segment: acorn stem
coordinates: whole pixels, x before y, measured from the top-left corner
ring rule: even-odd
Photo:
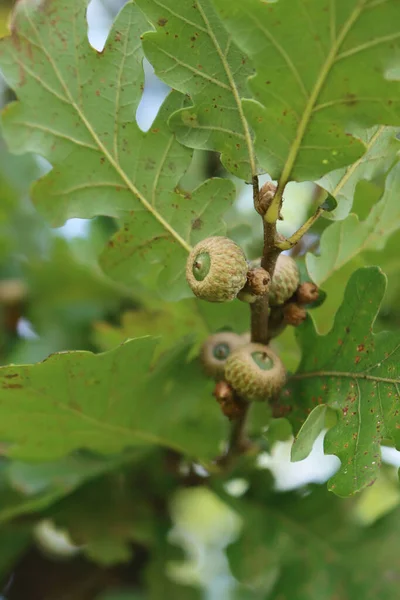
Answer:
[[[257,343],[267,344],[269,340],[268,326],[269,310],[269,294],[267,293],[250,305],[251,313],[251,341]],[[263,218],[264,236],[264,240],[263,253],[261,261],[261,266],[269,273],[272,282],[273,275],[278,257],[281,251],[277,246],[277,236],[276,223],[269,223]]]
[[[229,440],[226,452],[220,456],[216,458],[215,462],[221,469],[227,469],[230,467],[237,457],[246,452],[252,447],[252,443],[247,436],[246,432],[248,415],[250,407],[250,403],[239,400],[243,405],[243,409],[238,417],[233,420],[232,421]]]
[[[258,176],[253,176],[252,180],[254,208],[262,216],[264,232],[264,241],[261,265],[269,274],[272,279],[278,257],[281,251],[277,245],[279,241],[276,226],[276,219],[271,222],[265,217],[274,199],[272,192],[273,184],[269,181],[268,188],[268,195],[260,193]],[[231,431],[227,450],[225,454],[215,460],[221,468],[226,468],[239,456],[249,450],[253,446],[246,433],[248,416],[250,405],[239,398],[243,403],[243,410],[239,416],[232,420]],[[270,338],[268,331],[269,296],[268,292],[250,304],[251,316],[251,341],[267,345]],[[279,217],[279,209],[277,217]]]

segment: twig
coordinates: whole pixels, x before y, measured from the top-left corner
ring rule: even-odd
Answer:
[[[261,265],[270,275],[272,279],[277,259],[281,251],[278,245],[277,236],[276,221],[270,223],[265,218],[269,208],[264,206],[263,222],[264,236],[263,253],[261,261]],[[251,338],[252,342],[267,344],[269,340],[268,331],[268,323],[269,303],[268,294],[264,294],[259,300],[250,305],[251,309]],[[271,198],[270,205],[274,202],[274,197]],[[258,209],[255,201],[256,211],[262,213]],[[277,217],[280,215],[278,210]]]
[[[247,452],[253,445],[247,436],[246,429],[250,405],[249,403],[244,403],[243,409],[239,417],[238,417],[232,421],[230,436],[226,452],[215,460],[216,464],[224,470],[228,469],[230,467],[237,457]]]
[[[325,210],[323,207],[318,207],[315,213],[291,236],[285,240],[278,242],[277,245],[281,250],[288,250],[292,248],[298,243],[303,236],[311,227],[318,219]]]
[[[261,266],[269,273],[272,279],[277,259],[281,251],[277,244],[277,238],[276,221],[270,223],[265,218],[268,208],[273,201],[276,189],[270,182],[260,191],[258,176],[252,179],[254,208],[263,217],[264,235],[264,242]],[[250,404],[237,397],[237,403],[243,407],[240,413],[232,422],[231,433],[227,450],[224,455],[216,459],[216,463],[223,468],[227,468],[235,458],[249,450],[254,444],[247,438],[246,429],[250,406]],[[268,315],[269,311],[268,292],[250,305],[251,309],[251,341],[257,343],[268,344],[269,340],[268,329]]]

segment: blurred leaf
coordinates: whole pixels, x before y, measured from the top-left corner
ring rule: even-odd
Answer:
[[[31,540],[31,535],[29,527],[18,525],[3,525],[0,529],[0,582],[3,587],[7,583],[7,579],[12,571],[12,568],[15,562],[28,546]]]
[[[399,104],[395,101],[399,93],[399,83],[387,79],[385,69],[392,59],[398,33],[397,23],[398,9],[397,0],[366,4],[366,0],[339,0],[327,6],[316,0],[304,4],[283,0],[276,2],[261,2],[257,0],[213,0],[219,15],[241,50],[251,59],[257,73],[249,82],[254,100],[243,100],[244,111],[255,134],[256,151],[260,162],[273,179],[280,179],[281,186],[293,179],[299,181],[314,180],[331,171],[345,166],[359,159],[365,152],[364,146],[357,138],[347,135],[355,125],[370,127],[378,123],[400,125]]]
[[[107,592],[104,594],[99,595],[101,596],[96,597],[96,600],[145,600],[144,596],[135,592],[123,591],[116,591],[114,592]]]
[[[335,197],[338,202],[338,206],[333,215],[335,219],[344,219],[351,210],[356,187],[361,180],[373,180],[387,173],[400,151],[400,144],[396,136],[397,128],[380,126],[367,130],[360,128],[352,129],[352,133],[364,143],[366,147],[365,153],[358,161],[346,168],[335,170],[327,174],[317,183]]]
[[[198,350],[199,346],[207,336],[221,329],[230,329],[241,334],[248,326],[248,316],[242,303],[237,301],[221,306],[214,307],[209,303],[196,299],[188,299],[173,303],[166,303],[156,298],[144,296],[140,298],[146,307],[137,310],[125,312],[121,318],[121,325],[117,327],[106,322],[98,322],[94,324],[93,340],[101,350],[109,350],[129,338],[137,337],[148,334],[159,338],[159,343],[156,349],[155,356],[161,354],[189,332],[197,340],[193,349]]]
[[[27,197],[30,185],[35,178],[41,173],[32,155],[14,156],[5,149],[4,141],[0,138],[0,274],[7,277],[14,277],[20,274],[21,264],[27,256],[33,257],[41,254],[46,246],[49,234],[46,227],[28,202]]]
[[[189,95],[194,105],[174,113],[169,122],[181,142],[190,147],[218,151],[225,167],[235,175],[250,182],[255,171],[255,160],[251,133],[241,105],[241,97],[247,95],[246,81],[253,71],[247,58],[238,49],[219,20],[209,0],[198,0],[194,3],[177,2],[173,0],[167,0],[160,4],[157,0],[138,0],[138,4],[155,26],[157,31],[145,34],[143,44],[144,51],[159,77],[173,88]]]
[[[354,511],[355,516],[362,525],[371,525],[379,519],[393,511],[400,503],[400,490],[397,469],[393,467],[381,469],[379,476],[374,485],[365,489],[357,501]]]
[[[336,426],[330,429],[325,438],[324,447],[326,454],[336,454],[341,461],[341,469],[329,480],[329,488],[340,496],[347,496],[359,491],[369,485],[376,479],[380,465],[380,444],[384,437],[399,445],[400,411],[399,385],[400,381],[398,367],[400,345],[398,333],[383,332],[375,335],[371,330],[386,288],[386,278],[378,268],[364,268],[353,274],[347,286],[343,303],[336,316],[332,330],[325,336],[318,335],[310,318],[297,330],[299,343],[302,350],[302,359],[297,372],[290,380],[287,388],[282,395],[282,401],[290,406],[293,402],[293,412],[288,415],[297,433],[309,412],[317,405],[327,404],[337,410],[339,418]],[[307,447],[311,447],[312,433],[318,434],[319,427],[314,428],[306,422],[302,431],[309,431],[311,437],[307,441]],[[311,411],[310,419],[316,418]]]
[[[147,494],[146,500],[127,484],[123,473],[116,473],[112,475],[87,484],[73,494],[52,507],[48,514],[59,528],[67,530],[74,544],[81,546],[84,553],[90,560],[105,566],[129,562],[132,553],[131,542],[136,541],[148,545],[154,535],[155,524],[149,497],[152,490],[146,490]]]
[[[156,354],[160,354],[169,348],[187,333],[196,334],[203,340],[209,333],[208,325],[197,309],[197,300],[185,300],[175,303],[160,303],[152,302],[153,306],[149,306],[144,309],[127,312],[122,315],[122,326],[118,328],[107,323],[95,323],[94,340],[102,350],[108,350],[123,342],[128,338],[137,337],[148,334],[149,335],[160,336],[160,342],[157,347]]]
[[[88,218],[98,215],[120,216],[129,211],[125,227],[112,241],[102,260],[105,270],[112,276],[129,284],[146,274],[146,281],[156,282],[158,274],[162,271],[161,289],[178,298],[189,293],[187,285],[182,291],[184,265],[191,242],[208,233],[220,230],[219,213],[228,207],[233,195],[234,187],[230,181],[210,180],[196,190],[190,198],[186,198],[175,188],[191,161],[191,151],[178,144],[166,124],[168,115],[182,105],[183,97],[174,91],[165,101],[158,120],[147,134],[143,133],[133,121],[133,114],[140,101],[143,87],[142,51],[139,37],[148,26],[142,14],[132,2],[128,2],[117,18],[102,52],[97,52],[89,46],[85,13],[87,1],[51,0],[51,19],[45,3],[41,11],[28,0],[22,0],[15,6],[12,36],[3,40],[0,50],[0,64],[9,83],[16,91],[20,101],[7,107],[4,114],[4,131],[10,147],[14,152],[36,151],[54,164],[54,169],[33,187],[33,198],[39,210],[55,225],[61,225],[67,218],[76,216]],[[219,199],[219,208],[208,206],[214,197]],[[205,213],[207,217],[204,228],[202,218]]]
[[[315,256],[309,253],[306,260],[309,273],[313,281],[319,285],[323,284],[331,275],[358,254],[370,249],[383,249],[390,235],[400,227],[400,205],[398,195],[400,187],[400,163],[393,167],[386,181],[385,192],[381,200],[374,206],[366,219],[361,222],[356,214],[349,215],[345,220],[333,223],[323,233],[321,239],[321,256]]]
[[[352,518],[351,504],[337,498],[322,489],[312,488],[303,496],[297,493],[270,495],[267,499],[227,500],[243,517],[243,532],[239,539],[228,548],[228,555],[233,573],[250,590],[264,592],[260,597],[270,600],[318,598],[318,600],[330,600],[334,598],[362,598],[368,600],[379,598],[395,600],[397,592],[398,562],[400,511],[397,510],[371,528],[360,527]]]
[[[153,556],[146,570],[145,576],[147,593],[146,600],[201,600],[203,596],[201,589],[193,587],[189,585],[184,585],[179,582],[172,579],[168,573],[168,566],[171,560],[176,558],[176,549],[166,542],[161,542]]]
[[[7,26],[10,15],[11,10],[11,6],[7,4],[4,6],[0,6],[0,35],[5,35],[7,32]]]
[[[0,522],[5,522],[23,514],[36,513],[43,510],[61,498],[67,495],[88,480],[96,477],[105,472],[110,471],[127,462],[131,462],[139,455],[138,451],[105,459],[92,456],[71,456],[58,461],[41,464],[32,464],[15,461],[4,463],[1,472],[1,484]]]
[[[117,308],[121,297],[126,294],[102,274],[98,267],[77,258],[67,241],[61,238],[55,238],[52,242],[48,257],[40,260],[31,260],[26,269],[27,278],[30,289],[30,298],[32,306],[29,316],[40,333],[42,328],[51,326],[56,328],[58,323],[69,322],[75,326],[88,322],[100,316],[105,312]]]
[[[116,453],[129,446],[161,445],[195,456],[201,460],[211,459],[217,452],[221,433],[221,419],[211,395],[212,382],[207,382],[197,364],[186,362],[190,346],[187,342],[180,344],[159,363],[154,371],[148,372],[156,342],[150,338],[140,338],[129,342],[108,353],[96,355],[86,352],[66,352],[53,355],[38,365],[5,367],[0,370],[0,438],[9,443],[8,454],[16,458],[34,460],[54,460],[74,450],[85,448],[105,454]]]

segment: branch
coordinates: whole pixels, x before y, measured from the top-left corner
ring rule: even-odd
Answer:
[[[276,204],[277,186],[271,182],[266,183],[260,191],[258,177],[254,176],[252,180],[254,208],[263,217],[264,239],[261,267],[267,271],[272,279],[278,257],[281,251],[279,244],[284,243],[277,232],[276,223],[279,217],[280,201]],[[232,421],[231,433],[227,450],[225,454],[215,460],[219,467],[225,468],[229,467],[233,460],[242,454],[248,452],[253,446],[252,442],[247,438],[246,429],[250,405],[236,395],[232,389],[228,390],[226,382],[224,386],[217,384],[214,394],[219,401],[225,413]],[[254,302],[250,304],[251,314],[251,342],[268,345],[270,337],[268,329],[269,307],[268,292]],[[266,217],[273,204],[277,205],[276,218],[270,222]],[[233,411],[237,410],[236,415]]]
[[[269,181],[260,191],[255,199],[255,207],[257,211],[263,218],[264,240],[263,249],[263,253],[261,261],[261,266],[270,274],[271,280],[275,269],[276,262],[281,250],[278,246],[278,236],[276,226],[276,221],[279,217],[279,208],[277,213],[277,217],[273,222],[269,222],[266,217],[271,207],[275,201],[277,190],[275,185]],[[257,301],[250,305],[251,311],[251,338],[252,342],[267,344],[269,340],[268,329],[269,297],[268,299],[268,293],[261,297]]]
[[[288,250],[294,247],[318,219],[325,210],[321,205],[312,216],[291,236],[285,240],[276,243],[280,250]]]
[[[247,436],[246,432],[247,422],[250,406],[250,404],[239,399],[237,400],[243,404],[242,411],[238,417],[232,421],[231,430],[227,450],[224,454],[217,458],[215,462],[221,468],[225,470],[231,467],[236,458],[243,454],[247,453],[253,446],[253,444]]]

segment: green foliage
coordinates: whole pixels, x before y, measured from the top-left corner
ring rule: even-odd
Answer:
[[[138,4],[156,27],[156,32],[145,34],[143,44],[144,52],[154,67],[158,76],[173,88],[190,95],[193,105],[171,115],[170,124],[181,142],[190,147],[220,151],[223,165],[235,175],[249,181],[255,170],[255,161],[250,129],[243,112],[241,98],[247,96],[247,80],[253,71],[248,59],[236,46],[215,13],[210,0],[198,0],[194,3],[180,3],[170,0],[161,4],[155,0],[139,0]]]
[[[338,0],[327,6],[316,0],[304,4],[283,0],[273,3],[260,2],[256,0],[212,0],[233,38],[243,52],[250,57],[257,73],[250,81],[250,88],[254,99],[243,100],[245,114],[255,133],[257,155],[263,168],[274,178],[279,178],[282,185],[289,180],[312,180],[357,160],[365,151],[362,143],[348,134],[354,124],[370,127],[378,123],[399,125],[399,108],[396,101],[399,91],[399,84],[385,76],[385,67],[391,59],[393,41],[398,38],[398,8],[396,0],[366,4],[366,0]]]
[[[355,507],[351,502],[338,499],[324,490],[315,487],[309,489],[305,495],[294,493],[271,496],[264,493],[252,494],[237,502],[229,501],[242,516],[244,524],[242,533],[238,540],[228,548],[228,555],[234,575],[255,593],[255,598],[277,600],[283,597],[298,600],[309,597],[327,600],[335,597],[370,598],[393,598],[393,586],[389,574],[397,571],[397,556],[399,513],[398,509],[371,529],[364,529],[355,519]]]
[[[22,459],[48,460],[61,457],[72,451],[86,448],[103,453],[116,453],[129,446],[158,444],[195,455],[202,460],[211,459],[217,450],[220,431],[218,416],[207,408],[211,401],[207,399],[210,389],[195,362],[184,365],[189,348],[187,343],[182,344],[161,361],[156,370],[149,374],[149,369],[155,345],[154,338],[138,338],[102,355],[79,352],[56,354],[38,365],[4,368],[1,372],[1,437],[9,443],[8,455]],[[178,368],[181,372],[178,380],[174,375]],[[149,400],[142,406],[143,397]]]
[[[182,105],[182,97],[172,94],[148,134],[144,134],[133,120],[132,110],[138,107],[143,87],[142,51],[137,39],[148,25],[135,5],[129,2],[116,20],[103,51],[99,53],[90,48],[86,35],[85,18],[85,3],[57,0],[51,21],[46,11],[37,11],[30,2],[19,2],[14,15],[14,36],[4,40],[0,49],[0,58],[7,81],[18,91],[20,101],[8,107],[4,116],[5,135],[13,152],[36,151],[54,164],[54,169],[34,187],[33,196],[34,203],[53,225],[60,225],[68,218],[75,216],[88,218],[99,214],[113,216],[128,214],[123,230],[111,241],[102,261],[105,271],[117,279],[129,284],[143,277],[154,286],[159,272],[163,271],[160,284],[165,293],[179,297],[189,294],[185,285],[182,291],[184,263],[191,242],[195,243],[204,236],[222,232],[219,217],[232,200],[233,186],[227,181],[208,181],[191,195],[182,194],[176,187],[189,164],[191,153],[175,141],[166,124],[167,115]],[[37,77],[30,67],[33,60],[39,73]],[[215,206],[214,197],[222,204],[220,210]],[[67,35],[72,23],[75,35]],[[53,55],[64,57],[55,63]]]
[[[381,461],[380,454],[380,444],[384,438],[399,444],[399,413],[400,409],[398,359],[399,345],[396,333],[382,332],[374,335],[371,330],[386,288],[386,277],[376,268],[358,270],[351,278],[346,289],[344,301],[336,317],[332,330],[325,336],[318,336],[310,318],[299,330],[298,337],[302,352],[302,359],[297,371],[283,395],[286,404],[294,401],[294,410],[290,417],[296,429],[304,420],[306,414],[318,404],[327,404],[338,411],[338,422],[328,433],[325,439],[325,451],[329,454],[336,454],[341,460],[341,469],[330,479],[329,488],[339,495],[346,496],[354,493],[369,485],[376,479]],[[293,453],[295,460],[304,458],[304,444],[310,449],[310,434],[315,439],[324,426],[324,419],[316,415],[315,408],[309,417],[313,423],[305,424],[299,433],[300,447],[297,453],[295,442]]]
[[[0,576],[7,599],[139,600],[221,598],[228,600],[290,600],[348,598],[397,598],[400,487],[393,467],[381,469],[381,445],[400,447],[399,392],[400,261],[398,256],[399,202],[399,0],[264,1],[256,0],[133,0],[106,3],[108,12],[121,5],[101,51],[94,50],[88,41],[89,0],[18,0],[11,19],[11,34],[0,42],[0,68],[9,87],[0,85],[4,142],[0,140],[0,365],[0,490]],[[314,227],[293,250],[303,280],[322,284],[318,299],[305,306],[314,311],[299,328],[286,327],[270,342],[289,374],[280,398],[247,409],[225,383],[207,379],[197,355],[207,336],[223,329],[249,335],[250,326],[267,342],[265,297],[250,309],[244,302],[208,303],[193,297],[185,279],[185,263],[191,247],[209,236],[226,234],[244,248],[248,260],[264,255],[272,264],[276,250],[293,244],[276,235],[274,219],[281,234]],[[325,487],[305,486],[286,494],[278,486],[288,487],[285,468],[301,474],[304,463],[317,439],[325,431],[324,452],[338,456],[342,464]],[[136,120],[148,74],[145,56],[170,89],[148,131],[141,131]],[[74,216],[89,219],[83,237],[70,239],[56,228]],[[264,172],[279,183],[272,212],[266,196],[257,194]],[[307,303],[307,285],[287,302]],[[274,315],[277,331],[288,314],[286,306]],[[257,211],[247,211],[253,194]],[[243,424],[252,443],[241,437]],[[282,458],[291,451],[292,467]]]
[[[383,249],[391,234],[400,227],[400,208],[398,200],[398,191],[400,184],[400,164],[396,163],[386,180],[385,191],[380,201],[373,206],[366,219],[360,222],[358,215],[352,214],[342,221],[338,221],[327,228],[321,238],[321,256],[317,257],[311,254],[307,258],[307,267],[312,280],[321,285],[335,272],[360,253],[370,249]]]
[[[348,167],[327,173],[318,183],[338,200],[339,205],[334,214],[336,219],[344,219],[352,208],[354,195],[358,182],[362,180],[373,180],[386,175],[400,149],[399,142],[396,137],[397,129],[382,126],[369,129],[355,129],[352,133],[365,144],[366,150],[363,156],[357,161]]]

